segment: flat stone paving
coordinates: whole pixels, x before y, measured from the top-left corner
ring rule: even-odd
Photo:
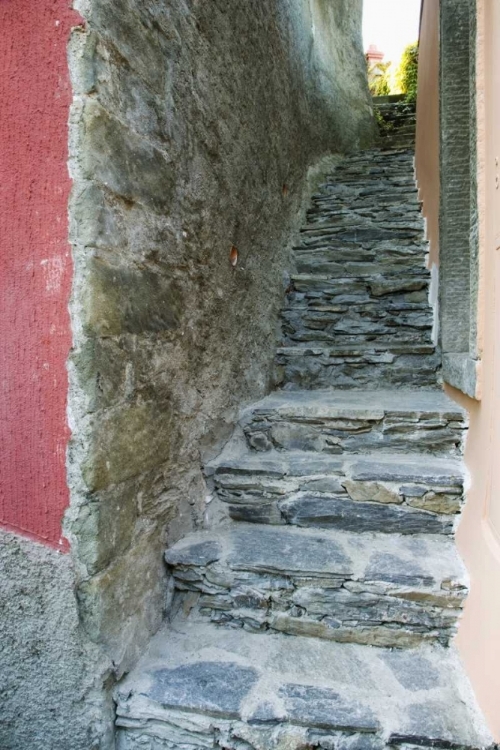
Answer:
[[[368,741],[367,748],[409,744],[439,747],[481,748],[491,746],[491,739],[478,711],[466,677],[454,650],[423,646],[418,652],[392,651],[279,635],[265,637],[239,631],[222,631],[191,619],[178,619],[154,639],[148,652],[136,668],[116,690],[117,726],[127,728],[126,735],[142,742],[118,747],[166,748],[175,746],[161,743],[161,737],[172,736],[173,727],[186,743],[175,747],[226,747],[237,750],[244,724],[253,729],[245,736],[254,738],[254,743],[244,747],[259,749],[286,746],[273,743],[278,733],[288,736],[288,750],[298,750],[314,739],[318,748],[333,748],[343,738],[356,734]],[[219,733],[228,738],[225,745],[212,744]]]

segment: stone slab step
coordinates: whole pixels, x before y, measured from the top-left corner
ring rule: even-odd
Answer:
[[[302,300],[295,296],[289,300],[290,306],[285,309],[282,314],[283,345],[300,345],[338,348],[344,344],[360,351],[373,347],[377,341],[384,342],[388,351],[392,344],[399,346],[400,352],[406,345],[407,353],[431,353],[436,349],[432,344],[432,329],[433,321],[429,309],[421,303],[401,301],[399,303],[375,301],[362,304],[336,303],[328,304],[327,300]],[[426,351],[422,352],[422,346],[426,347]],[[419,350],[411,349],[415,345]]]
[[[451,533],[463,503],[463,465],[458,459],[444,459],[415,455],[334,456],[296,451],[256,454],[231,443],[224,453],[205,467],[205,472],[221,501],[227,504],[231,519],[256,523],[281,524],[289,523],[306,526],[343,528],[358,532],[367,530],[388,533]]]
[[[376,275],[388,273],[390,275],[398,272],[417,269],[420,274],[424,266],[424,254],[426,250],[426,244],[418,241],[401,244],[393,241],[372,243],[349,243],[341,244],[321,239],[315,244],[307,244],[295,247],[294,252],[296,268],[300,274],[308,275],[316,273],[334,278],[353,275],[360,277],[372,274]]]
[[[349,295],[349,301],[353,301],[353,294],[364,298],[383,297],[387,295],[420,291],[428,288],[430,275],[421,263],[417,265],[413,273],[383,275],[374,273],[357,276],[346,276],[334,278],[328,275],[318,273],[302,274],[295,274],[291,276],[292,290],[305,294],[313,294],[315,299],[325,297],[341,301],[344,296]]]
[[[460,455],[466,422],[465,411],[439,390],[415,391],[405,389],[393,390],[346,390],[331,389],[327,390],[275,392],[244,412],[240,421],[249,447],[254,451],[281,450],[302,450],[333,454],[377,452],[394,453],[430,453],[434,455]]]
[[[492,748],[492,739],[482,720],[463,668],[455,651],[425,646],[407,653],[277,635],[267,638],[239,631],[223,631],[189,620],[177,620],[158,634],[137,666],[114,691],[117,710],[118,749],[123,750],[205,750],[218,747],[227,750],[379,750],[414,747],[472,750]]]
[[[327,347],[318,335],[315,340],[311,334],[308,344],[296,344],[278,349],[276,382],[287,390],[300,389],[322,389],[334,387],[341,389],[366,388],[371,387],[386,388],[391,385],[397,388],[416,388],[437,389],[441,359],[432,346],[430,352],[425,352],[429,347],[422,343],[423,335],[415,342],[409,341],[405,344],[385,343],[382,350],[375,344]],[[344,337],[340,336],[330,338],[338,341]]]
[[[390,227],[399,228],[400,226],[423,230],[424,224],[416,201],[409,206],[394,203],[389,206],[377,206],[374,199],[371,205],[358,207],[343,205],[338,205],[339,201],[330,201],[324,200],[319,204],[314,205],[307,213],[307,223],[304,230],[326,224],[335,224],[346,228],[360,226],[369,226],[375,223]]]
[[[359,534],[334,530],[316,530],[237,523],[217,531],[191,534],[168,550],[165,559],[172,573],[177,591],[187,592],[189,602],[199,613],[222,625],[266,632],[277,631],[341,641],[393,647],[412,647],[425,640],[447,643],[454,634],[467,590],[467,577],[452,540],[431,535],[405,536],[370,533]]]

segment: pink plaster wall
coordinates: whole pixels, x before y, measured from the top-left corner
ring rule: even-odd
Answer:
[[[471,578],[471,588],[457,638],[457,644],[481,706],[496,740],[500,742],[500,167],[497,163],[500,159],[500,3],[496,0],[477,0],[477,129],[479,236],[479,276],[477,349],[481,362],[481,401],[472,399],[447,386],[447,392],[469,410],[470,422],[465,457],[470,479],[466,505],[457,534],[457,542]],[[435,94],[438,84],[438,0],[425,0],[422,19],[419,83],[420,101],[417,114],[417,175],[427,217],[433,263],[439,261],[438,217],[439,213],[439,159],[438,155],[439,113],[435,105]]]
[[[78,22],[78,16],[70,8],[70,0],[1,0],[0,5],[0,244],[0,525],[66,550],[67,544],[61,537],[61,519],[68,500],[65,461],[69,433],[66,416],[67,382],[66,361],[71,342],[68,308],[72,269],[68,239],[67,206],[70,184],[67,168],[68,116],[71,94],[66,53],[70,27]]]
[[[466,461],[471,477],[471,485],[467,497],[467,504],[458,534],[459,547],[471,576],[471,589],[458,637],[458,644],[480,702],[496,738],[500,740],[500,353],[500,168],[498,164],[500,157],[500,4],[495,0],[477,0],[478,30],[477,100],[478,104],[478,197],[480,221],[480,283],[478,307],[479,327],[479,350],[482,361],[482,397],[480,402],[462,398],[470,413],[470,425],[466,453]]]

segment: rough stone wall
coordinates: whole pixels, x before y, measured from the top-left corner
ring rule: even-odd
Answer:
[[[79,627],[74,590],[74,576],[70,557],[26,539],[22,539],[7,532],[0,532],[0,606],[2,629],[0,648],[1,713],[0,724],[0,747],[4,750],[91,750],[112,746],[112,706],[102,686],[111,670],[111,665],[96,646],[90,645]]]
[[[76,4],[87,25],[74,33],[69,56],[75,97],[71,119],[71,172],[74,182],[70,214],[75,273],[72,300],[74,347],[70,362],[70,418],[73,435],[69,458],[71,506],[64,524],[73,549],[82,622],[91,640],[104,646],[119,675],[128,668],[159,624],[165,605],[164,545],[205,522],[207,492],[201,472],[202,459],[217,451],[231,432],[237,410],[270,389],[289,242],[299,223],[308,167],[326,154],[359,148],[372,142],[373,130],[360,32],[362,0],[178,0],[81,0]],[[230,265],[231,247],[238,250],[238,265]]]

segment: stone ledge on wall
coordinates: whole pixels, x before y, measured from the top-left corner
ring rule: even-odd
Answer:
[[[481,360],[473,359],[469,353],[459,353],[449,354],[442,354],[442,373],[444,381],[473,399],[481,400],[480,375]]]

